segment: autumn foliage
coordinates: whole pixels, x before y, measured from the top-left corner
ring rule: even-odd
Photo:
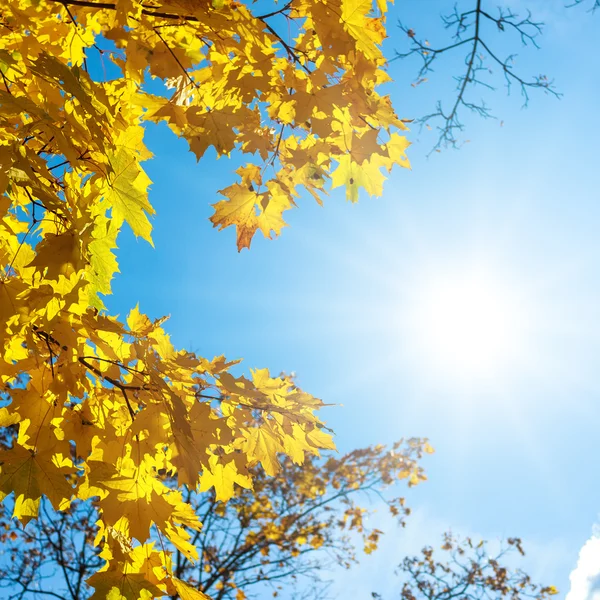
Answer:
[[[95,500],[98,513],[97,545],[106,564],[88,581],[96,590],[94,598],[131,599],[178,595],[187,600],[203,596],[174,575],[171,552],[148,541],[153,531],[191,561],[199,558],[191,533],[203,526],[184,493],[186,489],[211,490],[222,502],[252,486],[252,468],[259,464],[267,475],[278,474],[280,454],[297,464],[333,445],[332,437],[316,414],[323,402],[298,388],[292,379],[260,369],[243,378],[230,371],[236,361],[205,358],[174,348],[161,320],[152,321],[135,306],[123,322],[108,314],[103,303],[118,267],[115,251],[122,226],[151,243],[150,181],[142,165],[152,155],[143,143],[146,125],[161,122],[186,141],[199,160],[211,147],[216,154],[247,153],[249,162],[216,204],[212,221],[217,228],[236,226],[238,248],[248,247],[257,229],[268,237],[281,231],[284,214],[304,190],[321,203],[329,187],[345,186],[348,199],[356,201],[360,189],[379,195],[385,173],[395,164],[407,166],[403,125],[377,86],[387,80],[380,44],[385,36],[385,0],[294,0],[261,13],[233,0],[101,1],[5,0],[0,17],[0,372],[3,391],[0,426],[17,431],[11,446],[1,451],[0,497],[14,496],[14,516],[24,524],[37,517],[42,496],[59,512],[75,501]]]
[[[381,446],[358,449],[341,456],[308,457],[302,465],[295,465],[290,458],[283,459],[278,477],[270,477],[258,466],[252,468],[253,490],[241,490],[227,503],[217,501],[214,488],[203,493],[187,489],[184,495],[204,525],[200,531],[191,531],[191,543],[198,549],[199,561],[191,562],[167,540],[152,533],[154,542],[173,552],[172,568],[174,576],[217,600],[239,600],[276,595],[285,589],[301,587],[305,598],[313,600],[324,597],[331,568],[354,567],[361,549],[368,554],[377,549],[382,532],[369,522],[374,509],[390,511],[391,521],[403,526],[410,511],[403,498],[392,495],[389,487],[400,478],[412,486],[425,479],[419,462],[423,452],[431,449],[424,440],[412,439],[389,448]],[[97,503],[76,501],[65,511],[55,511],[43,499],[39,517],[23,530],[10,519],[9,506],[0,507],[0,540],[4,550],[0,557],[0,592],[21,600],[35,600],[37,594],[51,591],[59,600],[87,600],[93,592],[86,581],[105,564],[93,542],[97,534]],[[166,480],[167,485],[174,485],[173,480]]]

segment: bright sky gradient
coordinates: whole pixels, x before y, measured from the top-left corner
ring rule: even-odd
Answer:
[[[528,555],[526,566],[534,577],[560,588],[562,600],[569,590],[569,576],[600,512],[599,462],[600,384],[600,208],[598,204],[598,167],[600,59],[596,44],[600,21],[580,8],[564,9],[561,0],[522,0],[509,3],[517,10],[528,8],[546,24],[540,51],[520,49],[519,40],[501,36],[494,41],[500,56],[519,50],[518,69],[525,75],[545,73],[555,79],[563,100],[533,92],[528,110],[522,110],[517,90],[507,99],[502,89],[487,98],[499,120],[480,121],[465,114],[467,145],[425,158],[435,140],[435,132],[412,132],[411,170],[394,170],[380,199],[361,198],[359,205],[348,205],[338,189],[323,208],[304,198],[287,219],[290,225],[275,242],[256,238],[250,251],[237,254],[233,229],[218,233],[207,220],[219,189],[229,184],[240,157],[215,161],[213,154],[197,164],[185,145],[162,128],[148,130],[149,145],[156,157],[147,167],[153,183],[150,197],[158,213],[154,221],[155,249],[127,234],[121,238],[120,269],[108,306],[124,315],[136,303],[153,317],[171,314],[168,329],[175,343],[209,356],[243,357],[245,367],[269,367],[274,373],[296,371],[301,386],[329,403],[344,405],[325,411],[341,450],[413,436],[428,436],[437,452],[424,462],[430,481],[407,493],[408,504],[416,510],[406,532],[390,532],[383,551],[366,560],[361,569],[339,578],[334,587],[342,598],[378,591],[397,598],[393,569],[404,554],[426,544],[437,545],[444,529],[488,539],[512,535],[522,536]],[[429,282],[441,278],[459,278],[476,271],[504,289],[521,308],[517,330],[499,367],[471,377],[455,376],[422,349],[427,327],[414,317]],[[388,88],[401,115],[410,119],[430,110],[438,97],[451,101],[452,77],[462,60],[463,52],[439,65],[427,84],[410,87],[417,65],[412,61],[392,63],[389,71],[397,82]],[[404,43],[394,25],[398,15],[419,33],[440,33],[437,14],[451,10],[453,2],[398,0],[390,19],[390,51]],[[583,592],[568,600],[590,600]]]

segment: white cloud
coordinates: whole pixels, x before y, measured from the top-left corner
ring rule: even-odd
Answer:
[[[577,565],[570,575],[570,590],[565,600],[600,600],[600,526],[595,526],[592,535],[581,548]]]

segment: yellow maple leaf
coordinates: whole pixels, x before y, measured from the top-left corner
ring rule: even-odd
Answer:
[[[89,600],[150,600],[163,596],[162,591],[155,585],[147,581],[143,575],[134,573],[104,572],[100,572],[88,578],[87,583],[96,590]]]
[[[48,234],[36,248],[37,251],[34,259],[26,266],[37,267],[40,271],[47,267],[46,278],[57,280],[60,275],[70,276],[74,272],[82,268],[83,264],[83,258],[81,254],[80,242],[78,236],[75,231],[68,231],[61,234]]]
[[[282,217],[282,213],[286,210],[290,209],[292,205],[288,192],[284,190],[280,183],[276,181],[270,181],[265,184],[269,192],[264,194],[260,204],[260,211],[257,219],[259,228],[266,238],[271,238],[271,230],[278,236],[286,224]]]
[[[104,569],[96,573],[86,580],[95,590],[90,600],[149,600],[164,596],[164,591],[159,586],[162,582],[156,577],[154,569],[161,567],[163,560],[159,553],[152,550],[152,544],[139,546],[125,555],[120,551],[110,552],[106,547],[101,555],[108,559],[108,563]]]
[[[197,556],[193,547],[186,546],[184,537],[175,524],[177,519],[176,510],[178,505],[182,504],[181,496],[176,494],[170,499],[170,490],[155,480],[145,461],[137,470],[131,460],[124,461],[120,470],[107,463],[88,463],[91,468],[90,485],[102,494],[99,505],[104,523],[125,536],[144,542],[149,538],[151,525],[156,524],[160,529],[166,531],[186,549],[186,553],[191,556]],[[186,526],[199,528],[198,520],[191,519],[183,512]]]
[[[215,488],[215,495],[217,500],[225,502],[234,496],[234,483],[248,489],[251,488],[251,480],[249,476],[239,473],[234,460],[223,461],[229,457],[222,457],[212,456],[209,461],[209,464],[202,473],[200,480],[199,491],[206,491],[213,487]]]
[[[391,134],[390,139],[385,146],[388,152],[390,159],[401,166],[408,168],[410,168],[410,163],[406,155],[406,149],[410,146],[410,142],[405,136],[401,136],[395,132]]]
[[[190,585],[183,581],[175,577],[171,577],[169,581],[171,582],[174,589],[181,599],[182,600],[211,600],[210,597],[205,594],[199,590],[190,586]]]
[[[192,151],[199,160],[204,154],[209,146],[213,146],[218,154],[227,154],[234,149],[237,138],[235,128],[243,125],[247,120],[252,118],[252,111],[245,107],[236,107],[226,106],[212,110],[202,110],[197,107],[192,107],[185,113],[190,127],[184,128],[184,135],[188,140]]]
[[[222,200],[214,205],[215,213],[210,219],[215,227],[222,229],[231,225],[235,225],[237,233],[237,244],[238,250],[249,247],[253,236],[258,226],[257,207],[261,197],[251,187],[235,184],[220,191],[220,193],[227,197],[227,200]]]
[[[152,323],[148,317],[139,311],[139,304],[137,304],[130,312],[127,318],[127,324],[131,332],[137,336],[144,337],[151,331],[153,327]]]
[[[151,233],[152,227],[147,215],[154,215],[154,210],[148,200],[148,187],[151,181],[139,164],[143,154],[140,154],[143,132],[141,127],[136,126],[128,129],[118,138],[115,145],[116,149],[107,153],[108,163],[110,167],[110,171],[102,187],[104,194],[104,199],[112,208],[112,214],[115,227],[119,227],[123,221],[127,222],[136,236],[140,236],[152,244]]]
[[[259,461],[262,465],[268,475],[274,476],[279,472],[280,466],[277,457],[277,453],[285,451],[278,437],[264,425],[262,426],[253,428],[244,432],[246,442],[244,450],[250,460]]]
[[[346,198],[352,202],[357,202],[359,197],[359,189],[364,188],[371,196],[378,195],[382,192],[382,188],[385,177],[380,170],[381,162],[377,160],[377,155],[370,160],[366,160],[360,165],[354,162],[349,152],[338,159],[338,166],[332,174],[332,189],[342,186],[346,186]]]
[[[381,57],[381,51],[378,47],[382,42],[385,37],[385,28],[380,18],[371,18],[367,16],[372,10],[372,4],[371,0],[342,0],[342,6],[341,21],[346,29],[357,42],[357,46],[369,59],[375,59]]]
[[[37,516],[41,496],[46,496],[56,509],[67,507],[74,492],[73,488],[67,480],[67,475],[73,472],[71,460],[61,459],[56,455],[56,438],[50,431],[42,433],[38,439],[39,444],[35,450],[16,445],[11,449],[0,452],[0,463],[2,467],[0,474],[0,500],[14,491],[15,500],[13,516],[25,523]]]
[[[104,308],[103,303],[98,299],[97,294],[111,294],[111,281],[114,274],[119,272],[116,256],[112,251],[117,247],[116,241],[119,229],[115,221],[109,219],[104,215],[97,215],[95,222],[91,240],[88,245],[90,260],[90,268],[87,273],[91,285],[89,291],[90,304],[100,309]]]

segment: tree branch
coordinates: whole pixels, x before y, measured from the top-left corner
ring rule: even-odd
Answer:
[[[489,39],[485,39],[484,23],[493,26],[497,33],[510,31],[518,35],[523,46],[531,45],[538,49],[537,37],[542,33],[543,24],[533,20],[530,11],[525,18],[520,18],[509,9],[498,7],[498,16],[494,16],[484,8],[484,0],[475,0],[475,6],[470,10],[461,12],[455,7],[451,15],[441,17],[445,28],[453,30],[453,43],[433,49],[427,40],[419,39],[414,30],[399,22],[399,27],[410,39],[409,49],[405,52],[396,51],[396,56],[389,62],[417,55],[422,61],[414,86],[427,81],[427,74],[433,71],[433,64],[442,54],[449,53],[465,45],[470,46],[465,62],[465,72],[453,78],[457,81],[456,95],[449,109],[444,109],[442,102],[438,100],[435,111],[414,120],[422,127],[431,128],[429,123],[440,123],[437,127],[439,136],[432,150],[439,152],[442,147],[459,147],[458,133],[464,129],[460,116],[461,108],[469,110],[484,118],[493,118],[492,113],[483,100],[476,102],[467,99],[467,93],[469,89],[477,86],[493,90],[493,86],[483,78],[493,74],[488,61],[500,67],[504,76],[508,94],[513,83],[519,84],[524,101],[523,106],[527,106],[529,100],[528,89],[540,89],[557,97],[561,95],[554,88],[553,82],[544,75],[540,75],[528,80],[515,73],[512,67],[514,53],[502,60],[492,51]],[[487,57],[480,51],[485,50]],[[465,37],[469,32],[473,33]]]

